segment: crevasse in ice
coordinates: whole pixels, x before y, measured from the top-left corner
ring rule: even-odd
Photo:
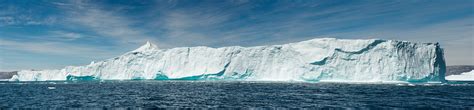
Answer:
[[[254,81],[349,81],[366,82],[389,81],[407,81],[409,82],[444,81],[445,63],[443,56],[443,51],[437,43],[415,43],[404,41],[382,40],[375,39],[361,40],[355,40],[328,38],[320,38],[300,42],[278,45],[247,47],[242,47],[238,46],[215,48],[201,46],[197,47],[183,47],[168,49],[161,49],[149,42],[137,49],[114,58],[92,63],[84,66],[69,66],[62,69],[34,71],[27,70],[19,71],[17,76],[11,80],[28,81],[71,80],[125,80],[144,79],[167,80],[231,80]]]

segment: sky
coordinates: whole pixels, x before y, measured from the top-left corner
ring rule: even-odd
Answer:
[[[439,42],[445,50],[445,58],[448,65],[474,65],[474,0],[155,0],[12,0],[0,0],[0,71],[10,71],[26,69],[58,69],[70,65],[85,65],[93,61],[103,60],[121,55],[138,47],[149,41],[164,49],[176,47],[203,46],[215,47],[234,46],[254,46],[280,44],[302,41],[317,38],[329,37],[345,39],[379,39],[400,40],[416,42]]]

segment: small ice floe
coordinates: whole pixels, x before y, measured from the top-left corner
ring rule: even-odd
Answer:
[[[400,84],[396,84],[396,86],[417,86],[415,84],[409,83],[398,83]]]
[[[56,89],[56,87],[48,87],[48,89]]]
[[[426,83],[424,84],[422,85],[424,86],[433,86],[433,84]]]
[[[399,84],[401,83],[395,85],[399,86],[405,86],[405,84]]]

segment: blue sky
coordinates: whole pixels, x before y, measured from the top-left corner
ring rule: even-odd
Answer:
[[[188,46],[208,46],[212,47],[235,46],[248,46],[280,44],[324,37],[359,39],[375,38],[421,42],[439,42],[445,50],[446,58],[448,65],[474,64],[474,0],[201,0],[90,0],[0,0],[0,71],[8,71],[24,69],[48,69],[61,68],[68,65],[84,65],[90,62],[114,57],[138,47],[148,41],[155,43],[161,48],[168,48]]]

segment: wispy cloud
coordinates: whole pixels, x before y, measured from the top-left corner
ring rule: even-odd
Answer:
[[[86,37],[85,36],[81,34],[73,32],[59,31],[51,31],[49,35],[47,36],[52,36],[52,38],[59,40],[64,40],[69,41],[76,40],[82,38]]]
[[[28,15],[16,15],[14,16],[0,16],[0,26],[17,25],[27,26],[30,25],[50,25],[56,22],[57,20],[57,18],[53,17],[47,17],[43,19],[41,19],[33,18],[32,16]]]
[[[44,41],[20,41],[0,39],[0,71],[16,71],[24,69],[53,69],[62,68],[68,65],[83,65],[88,63],[93,60],[103,60],[114,57],[122,53],[113,51],[104,51],[108,49],[103,48],[99,48],[95,46],[85,45],[73,45],[66,43],[62,42]]]
[[[128,45],[132,44],[134,45],[143,43],[148,40],[154,41],[154,38],[146,34],[145,35],[146,31],[132,26],[135,22],[122,15],[113,10],[105,10],[96,4],[88,3],[92,1],[77,0],[72,2],[64,3],[56,3],[60,8],[65,9],[67,13],[66,18],[66,22],[69,22],[74,25],[69,27],[74,28],[79,28],[76,26],[82,26],[81,29],[87,29],[92,31],[100,37],[108,37],[117,40],[121,44],[128,44]]]
[[[2,27],[12,25],[28,26],[29,25],[51,25],[55,23],[56,23],[57,19],[55,16],[46,16],[48,17],[40,16],[31,16],[36,14],[33,14],[39,11],[38,10],[34,10],[23,7],[19,7],[6,4],[0,4],[0,8],[2,8],[2,10],[0,10],[0,27]]]
[[[19,41],[0,39],[0,49],[2,50],[17,51],[21,51],[37,53],[43,54],[58,55],[68,55],[78,57],[93,57],[108,56],[108,57],[118,54],[113,52],[108,51],[104,51],[104,50],[93,46],[81,45],[69,45],[68,43],[58,42],[47,42],[29,41],[31,42],[25,41]]]
[[[174,42],[176,46],[204,45],[210,42],[219,38],[218,36],[207,33],[215,29],[216,25],[219,25],[225,21],[228,20],[229,16],[225,14],[208,14],[211,13],[215,13],[215,11],[206,13],[207,12],[195,11],[187,11],[177,10],[173,11],[165,12],[164,21],[164,25],[158,25],[163,27],[167,32],[165,38],[169,42]]]

